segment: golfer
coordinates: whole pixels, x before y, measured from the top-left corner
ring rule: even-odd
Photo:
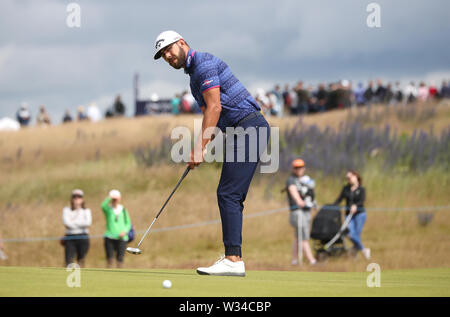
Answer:
[[[349,170],[346,174],[346,178],[348,183],[344,185],[339,196],[334,203],[335,205],[339,205],[344,198],[346,202],[346,215],[352,214],[352,217],[349,223],[349,237],[353,244],[353,249],[351,251],[355,257],[360,250],[367,260],[370,259],[370,249],[364,247],[361,238],[361,234],[367,217],[364,206],[366,194],[365,188],[362,185],[362,179],[359,173],[353,170]]]
[[[73,189],[71,196],[70,206],[65,207],[62,212],[63,223],[66,229],[66,234],[62,241],[65,248],[65,262],[66,266],[74,262],[75,256],[80,267],[84,267],[84,261],[90,245],[88,233],[89,233],[89,227],[92,223],[91,209],[85,207],[84,194],[81,189]]]
[[[183,68],[185,73],[190,76],[190,87],[192,93],[203,113],[202,132],[194,147],[188,164],[192,170],[203,161],[206,145],[213,139],[202,134],[207,129],[217,127],[225,133],[227,127],[241,127],[245,130],[249,128],[256,129],[256,138],[252,139],[247,133],[235,133],[226,136],[226,144],[225,149],[227,156],[223,165],[217,192],[218,202],[222,224],[223,241],[225,248],[225,256],[209,267],[202,267],[197,269],[198,274],[213,275],[224,275],[245,276],[245,268],[242,256],[242,230],[244,202],[261,153],[266,148],[270,131],[269,125],[260,112],[260,108],[255,100],[242,84],[232,73],[229,67],[220,59],[210,54],[196,51],[190,47],[180,34],[173,31],[165,31],[158,36],[155,43],[156,52],[153,59],[162,57],[171,66],[176,69]],[[249,143],[258,145],[256,158],[252,155]],[[245,160],[228,159],[230,152],[236,157],[244,153]],[[265,128],[266,134],[260,143],[260,133]],[[239,147],[239,140],[245,140],[244,146]]]
[[[114,255],[116,259],[116,264],[119,269],[123,266],[124,253],[129,239],[128,235],[131,229],[131,221],[128,212],[121,203],[121,193],[117,190],[111,190],[108,197],[103,202],[101,206],[106,222],[106,230],[104,234],[104,244],[106,255],[108,269],[113,266]]]
[[[301,159],[297,159],[292,162],[292,173],[286,181],[287,195],[290,208],[290,223],[294,230],[294,238],[292,246],[292,259],[291,264],[296,265],[299,263],[298,258],[302,259],[302,250],[312,266],[317,262],[313,255],[309,244],[310,234],[311,213],[312,201],[315,199],[311,187],[307,182],[311,183],[312,181],[305,173],[305,162]]]

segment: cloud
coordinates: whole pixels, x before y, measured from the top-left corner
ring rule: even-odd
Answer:
[[[169,97],[188,86],[189,78],[181,71],[174,71],[161,61],[153,61],[153,42],[158,33],[166,29],[174,29],[180,32],[196,50],[211,52],[224,60],[251,91],[260,86],[268,87],[273,83],[295,82],[299,79],[311,82],[336,80],[343,78],[364,80],[372,77],[397,78],[436,78],[445,74],[450,64],[450,41],[446,40],[450,30],[448,15],[450,4],[447,0],[436,0],[432,3],[410,0],[377,0],[381,7],[381,29],[371,29],[366,26],[366,5],[372,1],[335,0],[311,1],[284,0],[278,1],[243,1],[233,0],[225,2],[201,0],[189,2],[178,0],[172,2],[136,0],[131,3],[122,1],[78,0],[82,10],[81,29],[71,29],[66,26],[66,6],[70,1],[53,0],[31,1],[1,0],[0,8],[0,117],[14,112],[22,100],[28,100],[31,107],[42,103],[55,113],[61,113],[67,108],[97,100],[106,107],[121,92],[128,105],[132,106],[132,81],[135,71],[141,74],[143,95],[158,92],[161,97]]]
[[[13,45],[9,44],[11,45],[6,45],[2,47],[0,47],[0,72],[5,71],[4,69],[3,69],[6,64],[10,58],[13,54],[14,50],[14,45]]]

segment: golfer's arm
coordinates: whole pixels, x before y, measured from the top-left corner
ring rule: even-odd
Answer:
[[[290,195],[296,203],[298,207],[304,207],[305,204],[303,200],[299,194],[295,185],[290,185],[288,188],[289,193]]]
[[[204,110],[204,114],[202,124],[202,133],[199,137],[198,146],[201,144],[201,149],[204,150],[207,144],[211,141],[211,137],[203,138],[205,130],[211,127],[213,128],[217,126],[220,115],[222,109],[220,101],[220,88],[213,88],[204,92],[203,95],[206,105],[206,109]]]

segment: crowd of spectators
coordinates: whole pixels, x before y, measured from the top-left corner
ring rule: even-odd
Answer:
[[[99,108],[95,103],[91,103],[87,108],[81,105],[77,107],[76,112],[74,116],[71,115],[71,111],[67,108],[62,118],[62,123],[67,123],[75,121],[81,122],[82,121],[87,121],[96,122],[102,120],[102,114]],[[126,111],[126,107],[122,101],[120,95],[117,96],[112,106],[106,110],[104,117],[108,118],[124,116]],[[27,103],[22,103],[16,114],[16,119],[22,127],[30,125],[32,121],[32,116]],[[38,113],[36,117],[36,124],[39,126],[52,125],[52,120],[44,105],[40,105]]]
[[[278,84],[271,91],[265,91],[262,89],[258,89],[254,97],[266,115],[282,116],[287,115],[296,115],[321,112],[337,109],[342,109],[352,107],[358,107],[373,104],[380,104],[393,105],[398,104],[405,105],[420,102],[424,102],[446,98],[450,98],[450,88],[447,81],[444,80],[439,90],[435,85],[431,84],[427,86],[424,82],[420,82],[417,86],[413,81],[402,88],[399,81],[393,84],[389,82],[385,84],[381,79],[377,79],[376,84],[371,79],[365,87],[360,81],[354,88],[351,81],[345,80],[334,82],[328,84],[320,83],[315,87],[312,85],[305,85],[301,80],[291,88],[287,83],[282,91]]]
[[[445,98],[450,98],[450,88],[447,81],[443,81],[439,90],[433,83],[427,86],[424,81],[416,85],[413,81],[402,87],[398,81],[394,83],[389,82],[385,83],[379,78],[375,83],[372,79],[365,86],[361,81],[354,87],[352,82],[347,80],[328,83],[320,83],[316,85],[305,85],[302,80],[291,86],[287,83],[282,89],[278,83],[272,90],[257,89],[254,96],[265,115],[281,116],[323,112],[329,110],[377,104],[399,104],[403,105]],[[200,113],[201,111],[192,95],[187,90],[180,94],[176,94],[171,100],[172,114],[187,113]]]
[[[373,104],[404,105],[415,103],[423,103],[429,101],[450,98],[450,91],[449,82],[444,80],[439,88],[432,84],[426,85],[423,81],[418,84],[412,81],[403,87],[398,81],[394,83],[389,82],[385,83],[379,78],[375,83],[372,79],[365,85],[360,81],[354,86],[351,81],[345,80],[328,83],[320,83],[315,86],[310,84],[306,85],[302,80],[291,86],[287,84],[282,88],[277,83],[272,90],[257,89],[254,96],[265,115],[282,117],[288,115],[302,115],[352,107],[359,107]],[[177,93],[174,97],[170,99],[171,113],[176,115],[184,113],[201,113],[201,110],[191,93],[186,90],[181,93]],[[91,103],[86,109],[82,106],[78,107],[75,115],[73,118],[69,109],[66,110],[62,119],[63,123],[88,120],[94,122],[101,120],[103,115],[95,103]],[[113,105],[106,110],[104,117],[108,118],[124,116],[127,108],[122,101],[121,96],[117,95]],[[22,127],[29,125],[32,117],[27,104],[23,103],[15,116]],[[36,118],[36,125],[50,125],[52,121],[44,106],[40,106],[39,112]]]
[[[172,114],[187,113],[201,113],[201,110],[198,104],[192,94],[186,90],[181,93],[182,94],[177,94],[171,99],[172,113]]]

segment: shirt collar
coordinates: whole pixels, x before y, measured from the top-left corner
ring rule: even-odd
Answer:
[[[193,63],[195,51],[191,48],[188,52],[185,67],[185,73],[187,73],[187,74],[191,72],[191,69],[190,69]]]

